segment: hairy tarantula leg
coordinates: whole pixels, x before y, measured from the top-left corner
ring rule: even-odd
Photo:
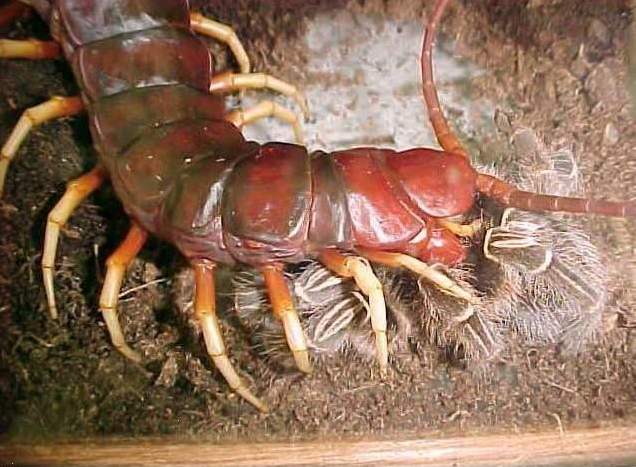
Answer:
[[[78,178],[68,183],[66,191],[60,200],[48,215],[42,259],[42,268],[43,278],[49,311],[52,318],[57,319],[57,311],[54,292],[54,265],[60,229],[64,226],[70,216],[80,203],[101,185],[107,177],[107,173],[103,167],[97,166],[89,172]]]
[[[192,29],[196,32],[213,38],[226,44],[232,51],[238,63],[242,73],[250,73],[250,63],[249,58],[244,48],[233,29],[226,25],[210,19],[198,13],[190,13],[190,24]]]
[[[483,248],[484,256],[491,261],[502,264],[502,260],[495,254],[491,251],[493,247],[497,248],[501,251],[521,250],[540,246],[535,240],[524,236],[518,233],[506,230],[505,228],[497,227],[488,230],[484,238]],[[549,268],[553,261],[553,251],[548,248],[542,248],[543,253],[543,258],[541,262],[532,269],[528,269],[528,273],[533,275],[544,272]]]
[[[448,219],[438,218],[437,220],[438,224],[454,234],[458,236],[465,237],[472,237],[480,231],[483,225],[482,221],[479,219],[474,220],[469,224],[463,224],[452,221]]]
[[[0,151],[0,196],[2,196],[8,166],[31,129],[38,125],[53,119],[74,115],[80,112],[84,107],[80,97],[54,97],[43,103],[25,110],[12,131],[9,137]]]
[[[303,145],[303,132],[296,114],[274,102],[268,100],[259,102],[256,106],[243,110],[237,110],[230,113],[226,116],[226,120],[230,121],[235,125],[240,128],[247,124],[263,118],[274,117],[284,121],[292,126],[297,143]]]
[[[509,208],[504,211],[500,223],[500,225],[487,230],[483,242],[483,252],[485,257],[490,260],[500,264],[506,263],[501,260],[515,251],[524,250],[529,251],[532,249],[542,253],[540,262],[535,254],[536,261],[533,264],[534,268],[526,267],[529,274],[539,274],[546,271],[553,262],[553,252],[552,248],[541,245],[533,233],[533,229],[531,225],[515,223],[510,223],[509,218],[515,210],[514,208]]]
[[[13,0],[0,7],[0,28],[5,27],[9,25],[18,18],[23,15],[28,11],[28,6],[16,0]]]
[[[60,57],[61,53],[59,45],[53,41],[41,41],[32,39],[24,40],[18,40],[0,39],[0,58],[23,59],[30,59],[34,60],[47,59],[54,59]]]
[[[284,274],[279,266],[269,266],[264,268],[262,272],[266,287],[272,307],[275,316],[282,321],[286,337],[289,347],[293,354],[297,367],[302,371],[306,373],[312,373],[312,368],[309,358],[305,334],[298,317]]]
[[[138,364],[141,360],[141,356],[126,344],[117,314],[117,307],[120,290],[125,275],[126,269],[142,248],[148,236],[147,232],[136,224],[134,222],[125,239],[109,257],[106,263],[107,270],[99,302],[99,307],[107,327],[114,347],[126,357]]]
[[[262,412],[268,412],[267,406],[248,389],[232,365],[227,355],[216,313],[214,276],[215,263],[205,260],[201,260],[193,263],[195,278],[195,296],[194,301],[195,315],[201,327],[208,353],[216,367],[223,376],[231,388],[242,397]]]
[[[388,345],[386,333],[387,327],[386,306],[382,286],[372,269],[366,258],[355,256],[346,256],[335,250],[324,250],[318,258],[326,267],[342,277],[351,277],[362,291],[369,299],[370,314],[372,327],[375,334],[377,358],[381,371],[385,372],[388,365]]]
[[[371,261],[397,268],[403,267],[413,272],[435,284],[442,290],[454,296],[472,303],[476,302],[477,298],[443,273],[421,261],[416,258],[403,254],[398,253],[382,252],[366,250],[360,250],[360,253]]]
[[[209,89],[211,93],[220,92],[226,92],[245,89],[267,89],[278,92],[293,99],[297,103],[301,109],[305,118],[308,119],[310,115],[307,100],[303,93],[294,86],[268,74],[260,73],[238,74],[232,73],[225,73],[213,76]]]

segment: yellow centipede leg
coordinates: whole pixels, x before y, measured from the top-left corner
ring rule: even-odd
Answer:
[[[43,103],[25,110],[12,131],[9,137],[0,151],[0,196],[2,196],[6,175],[10,162],[15,156],[20,146],[30,131],[36,126],[53,119],[74,115],[82,111],[84,107],[80,97],[55,97]]]
[[[59,45],[53,41],[41,41],[32,39],[24,40],[18,40],[0,39],[0,58],[17,59],[28,59],[35,60],[60,58],[61,52]]]
[[[263,118],[273,117],[281,120],[291,125],[293,129],[297,144],[303,144],[303,134],[302,129],[296,114],[274,102],[270,101],[262,101],[255,106],[244,110],[237,110],[230,113],[226,116],[226,120],[231,122],[240,128],[247,124]]]
[[[302,92],[293,85],[267,74],[261,73],[238,74],[232,73],[225,73],[214,76],[211,80],[210,92],[228,92],[246,89],[268,89],[272,91],[278,92],[294,100],[301,109],[305,118],[309,118],[309,110],[306,98]]]
[[[306,373],[311,373],[312,369],[308,353],[305,334],[300,323],[287,283],[281,268],[277,266],[269,266],[263,269],[263,275],[266,287],[275,316],[282,321],[289,347],[293,354],[297,367],[302,371]]]
[[[127,267],[137,255],[143,246],[148,236],[147,232],[137,225],[133,223],[125,239],[106,261],[107,270],[99,302],[99,307],[108,329],[114,347],[130,360],[137,362],[141,362],[141,356],[129,347],[125,340],[117,314],[117,306],[120,291]]]
[[[371,323],[376,338],[376,355],[381,371],[385,372],[388,365],[388,345],[386,333],[387,327],[386,306],[382,286],[366,259],[358,256],[346,256],[332,249],[321,252],[319,259],[325,266],[340,276],[353,278],[357,285],[369,299]]]
[[[213,38],[226,44],[232,51],[238,63],[242,73],[250,73],[250,63],[249,58],[235,32],[231,27],[208,18],[198,13],[191,13],[190,18],[191,27],[196,32]]]
[[[107,176],[106,172],[100,165],[79,178],[68,183],[66,192],[50,213],[47,220],[42,260],[42,271],[49,312],[53,319],[57,319],[57,311],[54,290],[54,266],[60,230],[77,207],[84,200],[104,182]]]
[[[206,260],[202,260],[193,264],[195,276],[195,297],[194,301],[195,315],[201,327],[207,350],[216,367],[226,380],[229,386],[242,397],[262,412],[268,412],[267,406],[249,390],[232,365],[227,355],[216,313],[214,278],[214,270],[215,264]]]

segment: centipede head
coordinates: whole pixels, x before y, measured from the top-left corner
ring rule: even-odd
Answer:
[[[632,201],[616,202],[582,198],[569,197],[557,194],[547,195],[532,191],[522,190],[494,176],[482,173],[476,173],[476,193],[493,199],[503,206],[516,208],[534,212],[563,212],[597,214],[607,216],[636,218],[636,202]],[[433,77],[432,58],[432,51],[438,25],[450,0],[438,0],[435,4],[425,30],[421,55],[422,83],[423,95],[432,125],[439,143],[446,153],[455,156],[459,155],[469,159],[469,155],[457,137],[452,131],[442,111]]]

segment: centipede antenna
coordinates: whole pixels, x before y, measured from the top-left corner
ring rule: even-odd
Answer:
[[[438,0],[434,7],[433,12],[425,29],[421,55],[421,64],[423,96],[428,110],[430,120],[440,146],[446,151],[462,155],[468,158],[468,154],[450,128],[441,108],[438,95],[433,78],[432,61],[432,51],[438,24],[444,12],[449,0]]]
[[[507,207],[515,207],[526,211],[541,212],[546,211],[576,213],[587,213],[613,217],[636,217],[636,202],[614,202],[602,200],[545,195],[520,190],[509,184],[492,176],[484,174],[477,174],[477,190],[487,196]]]

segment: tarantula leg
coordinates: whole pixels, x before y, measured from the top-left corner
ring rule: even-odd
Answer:
[[[237,90],[250,89],[268,89],[282,94],[293,99],[298,104],[302,111],[305,119],[308,119],[310,114],[306,98],[303,93],[294,86],[268,74],[260,73],[238,74],[232,73],[225,73],[214,76],[211,80],[210,92],[229,92]]]
[[[499,226],[494,227],[487,230],[483,241],[483,250],[485,258],[500,264],[505,264],[513,261],[517,267],[521,268],[531,275],[543,273],[553,264],[553,249],[549,246],[541,243],[540,238],[542,231],[541,226],[526,221],[510,220],[516,209],[508,208],[504,212]],[[524,259],[520,262],[520,258]]]
[[[237,110],[230,113],[226,116],[226,120],[230,121],[239,128],[243,127],[245,124],[253,122],[262,118],[273,117],[277,118],[291,125],[293,129],[296,140],[298,144],[303,144],[303,132],[296,114],[274,102],[268,100],[259,102],[256,106],[243,110]]]
[[[233,29],[226,25],[210,19],[198,13],[190,13],[190,20],[191,28],[196,32],[210,37],[226,44],[232,51],[238,63],[242,73],[250,73],[250,63],[249,58],[244,48]]]
[[[298,315],[284,275],[280,267],[276,266],[267,266],[262,271],[266,287],[274,313],[282,322],[289,347],[293,354],[297,367],[302,371],[310,374],[312,370],[307,347],[305,333],[300,323]]]
[[[126,344],[117,314],[117,307],[120,290],[125,275],[126,269],[142,248],[148,236],[147,232],[136,224],[134,222],[125,239],[106,261],[107,270],[99,302],[99,307],[109,332],[114,347],[129,359],[137,363],[141,362],[141,356]]]
[[[466,290],[443,273],[421,261],[413,257],[403,254],[398,253],[382,252],[366,250],[359,250],[363,255],[371,261],[397,268],[403,267],[411,271],[428,280],[447,293],[454,296],[465,300],[471,303],[475,303],[478,299],[471,292]]]
[[[78,178],[68,183],[66,191],[60,200],[48,215],[42,259],[42,268],[43,278],[49,311],[53,319],[57,319],[57,311],[54,292],[54,265],[60,230],[80,203],[101,185],[107,177],[107,173],[101,166],[97,166],[89,172]]]
[[[387,327],[386,306],[382,286],[367,260],[362,257],[344,255],[335,250],[324,250],[318,258],[326,267],[342,277],[351,277],[362,291],[369,299],[370,314],[372,327],[375,334],[377,358],[381,371],[385,372],[388,365],[388,345],[386,333]]]
[[[53,41],[41,41],[32,39],[24,40],[18,40],[0,39],[0,58],[41,60],[39,59],[54,59],[61,56],[61,51],[59,45]]]
[[[216,367],[223,376],[231,388],[242,397],[262,412],[268,412],[267,406],[248,389],[232,365],[227,355],[216,313],[214,276],[215,264],[209,261],[202,260],[193,263],[195,278],[195,296],[194,301],[195,315],[201,327],[207,350]]]
[[[83,110],[83,103],[79,97],[55,97],[43,103],[25,110],[12,131],[9,137],[0,151],[0,196],[2,196],[7,171],[10,163],[24,140],[32,128],[53,119],[74,115]]]

